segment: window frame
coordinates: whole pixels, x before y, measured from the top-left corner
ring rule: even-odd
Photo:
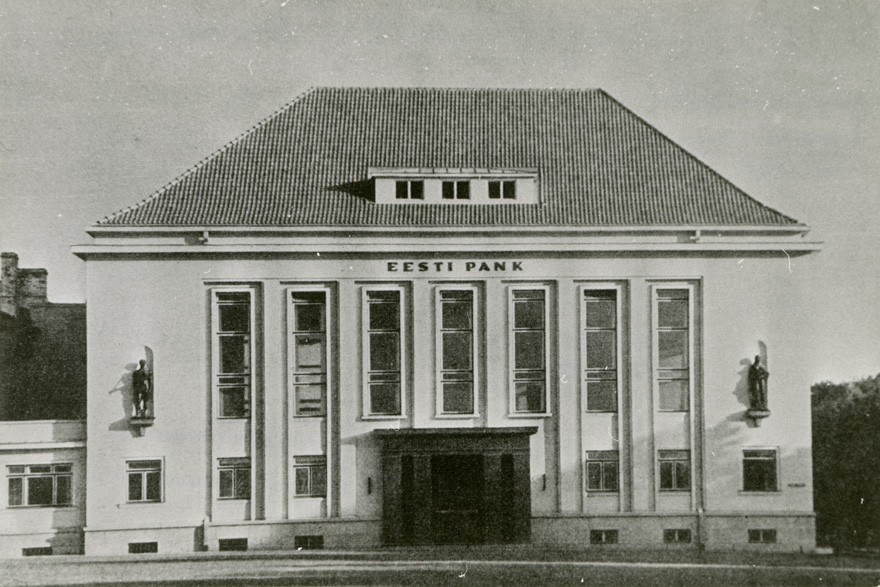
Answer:
[[[287,362],[288,392],[290,400],[291,418],[300,418],[327,417],[329,400],[333,382],[332,377],[333,372],[331,362],[333,347],[332,330],[331,326],[333,317],[332,306],[332,292],[330,287],[315,285],[290,286],[285,290],[287,309]],[[324,328],[322,333],[324,338],[324,369],[323,373],[315,372],[308,372],[296,373],[296,335],[314,331],[295,331],[296,309],[297,303],[294,299],[296,295],[301,293],[309,294],[320,293],[324,295],[323,309],[324,313]],[[298,384],[315,384],[308,381],[298,381],[298,378],[310,379],[310,376],[318,379],[317,384],[323,384],[323,390],[320,411],[313,413],[300,413],[297,392]]]
[[[245,500],[250,500],[253,494],[252,487],[252,466],[250,457],[222,457],[217,459],[217,470],[218,474],[217,481],[217,499],[222,501]],[[223,489],[222,476],[224,471],[232,471],[233,478],[232,481],[232,495],[223,495]],[[238,477],[243,470],[247,472],[243,474],[247,480],[247,496],[239,495],[237,491],[238,485]]]
[[[328,493],[327,459],[325,455],[298,455],[293,457],[292,473],[293,487],[292,496],[296,498],[326,498]],[[306,470],[308,475],[309,488],[306,493],[298,493],[297,470]],[[316,492],[314,488],[314,470],[323,470],[324,479],[323,488],[323,492]]]
[[[663,540],[664,544],[691,544],[693,541],[693,532],[687,528],[668,528],[663,530]]]
[[[651,301],[652,305],[651,326],[652,354],[652,379],[655,401],[655,411],[667,413],[684,413],[693,414],[694,396],[696,351],[695,342],[696,319],[695,310],[695,285],[688,283],[671,282],[667,283],[655,283],[651,285]],[[687,292],[687,316],[688,322],[686,331],[688,339],[687,344],[687,369],[660,369],[660,348],[659,303],[661,290],[674,290]],[[670,372],[686,372],[687,380],[687,406],[683,409],[662,408],[661,382],[668,381],[682,381],[681,377],[662,376],[665,373],[670,374]],[[665,330],[661,332],[670,332],[674,330]]]
[[[249,420],[254,410],[254,401],[256,369],[255,364],[257,357],[256,349],[257,329],[257,301],[256,288],[252,287],[228,286],[210,288],[211,302],[211,351],[212,385],[216,409],[216,418],[224,420]],[[248,295],[249,313],[249,320],[248,345],[249,359],[248,372],[241,374],[229,374],[221,373],[220,342],[221,333],[220,329],[220,307],[219,294],[231,294],[243,293]],[[245,397],[243,398],[244,414],[224,415],[223,388],[237,386],[244,388]],[[223,377],[242,377],[246,382],[238,385],[227,385],[222,382]]]
[[[127,497],[126,503],[134,505],[147,504],[164,503],[165,499],[165,490],[164,486],[165,482],[165,467],[164,458],[160,457],[142,457],[140,458],[128,458],[125,460],[126,464],[126,479],[127,483],[126,492]],[[159,499],[148,499],[148,488],[147,473],[159,472]],[[131,499],[131,475],[137,475],[141,476],[140,486],[142,499]],[[158,466],[138,468],[132,468],[131,463],[145,463],[152,462],[158,463]]]
[[[441,180],[441,196],[440,201],[453,201],[465,200],[469,201],[472,200],[471,194],[472,194],[471,184],[472,178],[450,178]],[[452,187],[451,191],[452,197],[446,197],[446,187],[449,183]],[[461,189],[463,185],[467,186],[465,190]],[[466,192],[465,196],[459,195]]]
[[[73,482],[74,470],[74,462],[51,462],[49,463],[12,464],[6,465],[7,490],[7,507],[12,509],[27,508],[65,508],[74,506],[74,486]],[[30,498],[30,484],[29,479],[50,478],[52,482],[52,494],[51,503],[28,503]],[[20,490],[21,504],[11,504],[12,493],[10,485],[13,479],[20,479]],[[58,481],[60,477],[68,479],[68,501],[64,502],[59,501]],[[31,467],[48,467],[50,471],[36,472],[30,472]],[[12,471],[19,468],[24,470],[20,473]],[[63,467],[69,470],[55,470]]]
[[[395,200],[413,200],[424,201],[424,179],[395,179]],[[420,192],[420,196],[414,196],[413,184],[416,183],[421,184],[420,190],[415,190]],[[400,184],[406,184],[406,193],[405,197],[400,197]]]
[[[749,528],[747,530],[748,544],[773,544],[777,543],[778,533],[776,528]]]
[[[693,451],[689,449],[657,449],[657,485],[659,492],[678,494],[689,493],[693,491],[694,477],[692,458],[693,456]],[[664,463],[673,463],[673,473],[672,477],[673,483],[673,487],[663,487],[663,480],[662,469]],[[687,487],[680,486],[678,482],[678,467],[674,464],[687,463],[688,480]],[[680,456],[676,457],[668,456],[664,457],[663,453],[672,453],[687,452],[687,456]]]
[[[589,540],[591,545],[611,545],[619,543],[619,529],[591,529],[589,532]]]
[[[621,474],[620,465],[620,450],[588,450],[585,455],[584,464],[585,477],[584,480],[584,491],[589,494],[615,495],[620,493],[620,478]],[[600,483],[603,487],[597,488],[590,487],[590,478],[589,469],[591,463],[598,463],[600,467]],[[609,489],[604,487],[605,476],[605,463],[613,463],[615,470],[615,488]],[[601,453],[609,455],[613,453],[615,458],[591,458],[591,454],[598,454]]]
[[[742,447],[742,493],[751,495],[758,494],[775,494],[780,492],[780,469],[779,452],[778,447],[760,447]],[[747,488],[747,484],[746,465],[747,461],[773,462],[773,489],[753,489]],[[769,457],[748,457],[747,453],[760,451],[771,452],[774,454]]]
[[[551,416],[550,403],[550,375],[551,365],[550,342],[550,317],[551,287],[544,283],[520,283],[507,287],[507,330],[508,364],[509,417],[518,418],[545,417]],[[516,381],[522,381],[516,379],[517,370],[515,353],[516,349],[515,340],[517,332],[529,332],[535,329],[515,329],[515,291],[542,291],[544,295],[543,329],[544,339],[544,375],[543,379],[544,387],[543,404],[541,410],[533,411],[517,410],[517,404]],[[534,369],[522,369],[518,371],[537,371]]]
[[[362,399],[363,406],[361,418],[365,420],[382,420],[405,419],[407,415],[407,367],[408,355],[407,351],[408,339],[407,334],[409,325],[407,319],[408,299],[406,287],[399,284],[370,284],[361,286],[361,365]],[[370,411],[371,402],[370,385],[370,359],[369,292],[394,291],[399,293],[398,321],[399,351],[399,413],[395,414],[387,413],[374,413]]]
[[[618,414],[622,413],[623,375],[622,363],[623,353],[623,287],[620,283],[600,282],[580,285],[578,289],[580,350],[579,355],[582,411],[586,413],[601,413]],[[615,374],[613,378],[590,378],[587,360],[587,297],[590,292],[613,292],[615,297],[615,323],[614,327],[615,339]],[[615,410],[589,409],[589,381],[610,381],[615,380],[616,387]],[[593,373],[601,373],[597,369]]]
[[[436,284],[434,288],[434,300],[435,314],[434,318],[435,350],[434,356],[435,362],[435,417],[448,419],[463,418],[479,418],[478,391],[480,372],[479,366],[480,350],[480,320],[481,316],[480,289],[474,284]],[[455,379],[444,379],[444,373],[455,370],[443,370],[443,332],[460,331],[462,329],[443,329],[442,324],[443,315],[442,310],[442,293],[448,291],[467,291],[471,293],[471,370],[472,379],[471,402],[472,408],[471,412],[448,412],[444,410],[444,396],[443,383],[453,381]],[[463,369],[456,372],[465,372]]]
[[[488,199],[502,201],[507,200],[512,201],[516,201],[516,191],[517,191],[515,179],[490,179],[488,182],[487,193]],[[497,195],[493,196],[493,185],[497,186]]]

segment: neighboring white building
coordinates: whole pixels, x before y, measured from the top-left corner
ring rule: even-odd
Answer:
[[[310,90],[142,202],[91,226],[92,244],[74,247],[87,266],[88,402],[85,491],[81,459],[59,447],[31,458],[4,456],[3,516],[42,533],[62,507],[32,509],[10,502],[18,465],[73,463],[73,502],[84,506],[84,553],[179,552],[206,549],[352,548],[445,542],[529,542],[540,545],[799,550],[814,548],[809,390],[813,379],[799,347],[809,330],[809,315],[786,263],[819,248],[803,238],[809,227],[755,201],[600,90],[392,89],[325,88]],[[145,417],[132,417],[132,373],[142,359],[153,374],[154,397]],[[771,371],[768,404],[750,406],[748,367],[757,354]]]

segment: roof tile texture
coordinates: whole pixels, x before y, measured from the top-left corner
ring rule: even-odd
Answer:
[[[98,224],[148,226],[508,226],[792,225],[798,222],[757,202],[600,90],[372,88],[319,88],[310,90],[142,202],[102,220]],[[363,187],[369,167],[538,168],[542,204],[416,205],[375,204]]]

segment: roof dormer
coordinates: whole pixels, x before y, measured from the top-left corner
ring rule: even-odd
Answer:
[[[375,201],[379,204],[415,204],[426,203],[450,205],[471,205],[540,204],[537,169],[512,168],[494,169],[459,168],[397,168],[373,167],[368,169],[368,177],[375,181]]]

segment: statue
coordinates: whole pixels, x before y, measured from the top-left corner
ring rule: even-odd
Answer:
[[[767,401],[768,397],[767,390],[767,380],[770,374],[761,363],[760,356],[756,356],[753,364],[750,366],[748,376],[750,408],[753,410],[767,410]]]
[[[132,374],[132,384],[134,396],[133,399],[137,417],[141,418],[146,417],[148,405],[152,395],[152,374],[145,369],[146,360],[139,360],[139,367]]]

